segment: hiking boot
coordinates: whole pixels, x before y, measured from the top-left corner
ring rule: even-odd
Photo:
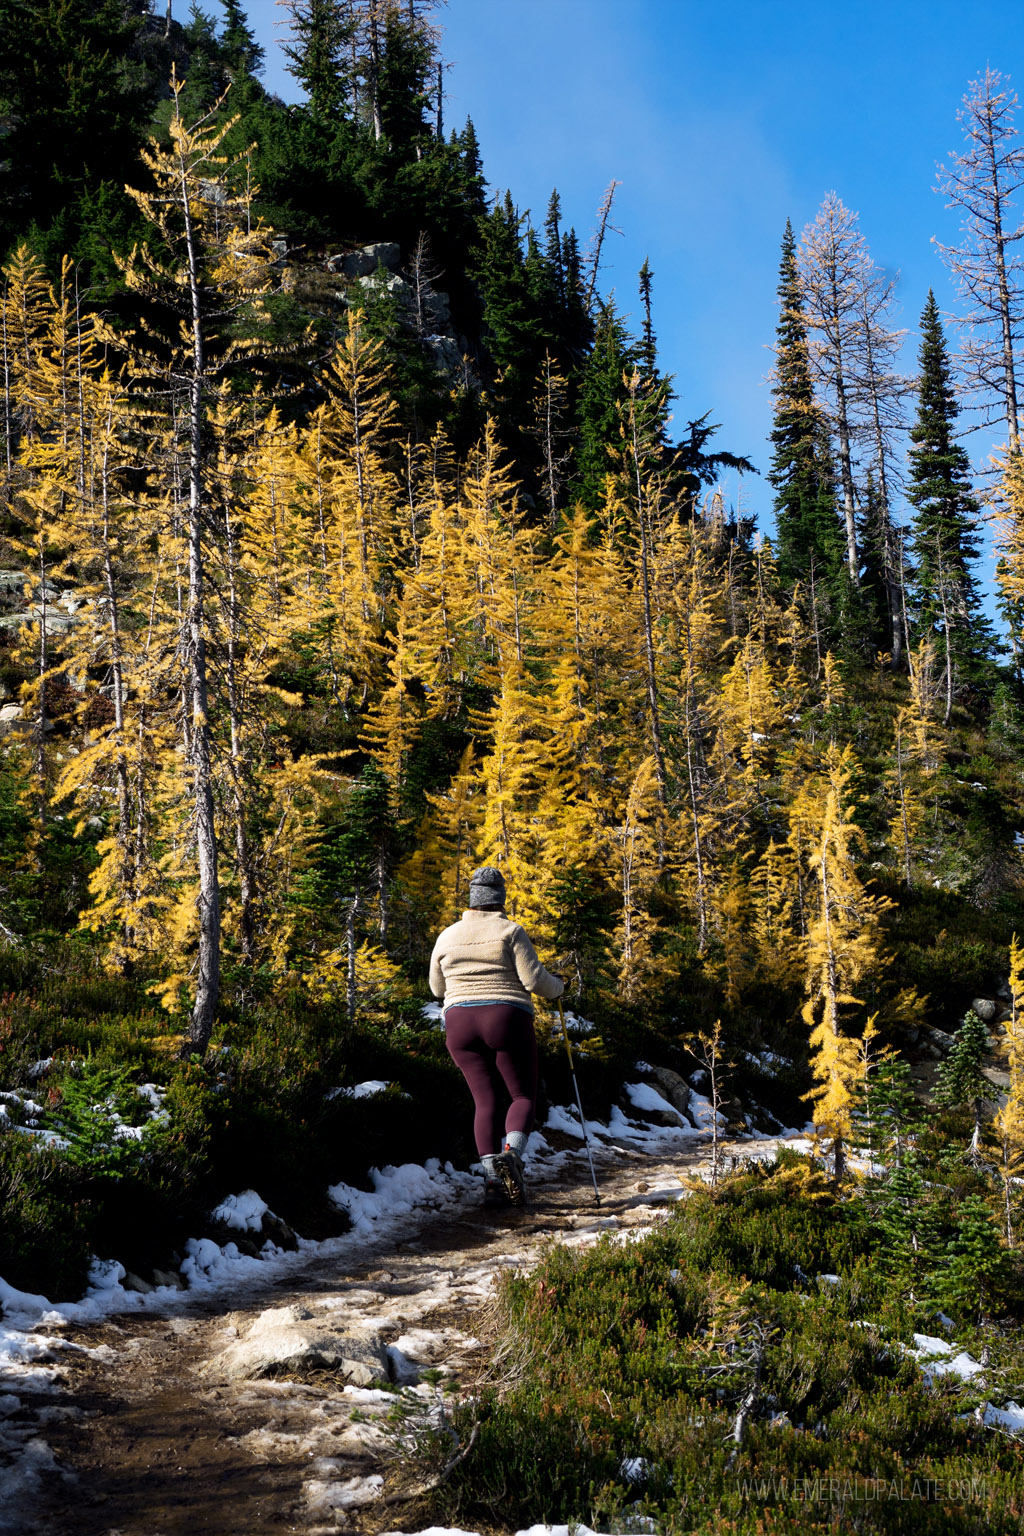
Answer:
[[[483,1204],[484,1208],[506,1208],[509,1203],[505,1185],[500,1177],[485,1177]]]
[[[526,1205],[526,1194],[523,1162],[518,1153],[507,1146],[504,1151],[495,1158],[494,1162],[509,1202],[514,1206],[521,1208]]]

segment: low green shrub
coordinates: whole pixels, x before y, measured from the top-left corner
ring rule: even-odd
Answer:
[[[16,1288],[58,1299],[76,1299],[85,1289],[91,1247],[83,1172],[58,1152],[37,1146],[35,1139],[15,1129],[0,1129],[0,1276]]]
[[[589,1252],[555,1247],[535,1274],[503,1279],[494,1377],[505,1381],[455,1409],[452,1426],[428,1434],[422,1452],[431,1464],[450,1459],[453,1432],[462,1445],[475,1430],[476,1443],[435,1497],[438,1524],[584,1522],[597,1529],[629,1528],[608,1523],[643,1514],[663,1536],[686,1532],[776,1533],[847,1528],[888,1534],[1020,1531],[1017,1451],[978,1425],[969,1412],[978,1394],[954,1376],[929,1385],[908,1349],[915,1330],[935,1332],[940,1322],[899,1293],[873,1263],[874,1230],[861,1200],[838,1199],[808,1163],[789,1156],[776,1167],[744,1170],[713,1191],[699,1188],[679,1204],[663,1227],[636,1243],[605,1237]],[[1024,1368],[1019,1342],[1010,1352],[1017,1371]]]

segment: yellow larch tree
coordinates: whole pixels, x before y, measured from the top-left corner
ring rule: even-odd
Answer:
[[[474,747],[471,742],[464,748],[457,770],[444,790],[426,795],[429,810],[417,830],[416,846],[399,869],[399,882],[421,919],[432,928],[456,921],[468,899],[468,881],[476,862],[476,848],[480,840],[482,816],[482,789]]]
[[[32,438],[37,398],[35,373],[40,347],[52,314],[50,288],[42,260],[24,244],[18,246],[2,270],[0,285],[0,360],[3,372],[4,444],[3,483],[8,496],[15,477],[16,463],[21,445]]]
[[[891,763],[885,774],[885,780],[893,813],[889,822],[890,843],[896,856],[904,885],[909,891],[913,878],[913,862],[925,813],[921,785],[924,770],[920,760],[921,742],[924,735],[915,699],[911,703],[896,710]]]
[[[790,987],[801,977],[801,947],[794,929],[794,915],[798,897],[797,862],[791,850],[777,845],[773,838],[750,872],[748,882],[751,933],[756,950],[756,972],[759,977],[783,989]]]
[[[1019,681],[1024,670],[1024,459],[1018,447],[1011,447],[996,464],[999,480],[994,492],[992,505],[998,555],[996,578],[1000,596],[1000,607],[1008,627],[1016,675]]]
[[[449,468],[447,444],[438,433],[431,444],[429,490],[424,492],[424,509],[415,570],[405,572],[406,636],[412,669],[425,691],[428,717],[453,720],[460,709],[466,685],[475,672],[475,649],[471,640],[474,600],[464,583],[462,519],[451,484],[445,472]]]
[[[522,527],[518,509],[518,488],[503,461],[494,421],[488,418],[483,438],[469,455],[461,481],[460,519],[462,527],[460,575],[466,597],[466,619],[478,657],[476,675],[478,682],[494,682],[509,668],[522,668],[525,659],[526,607],[532,597],[534,553],[532,535]]]
[[[320,478],[326,465],[328,514],[326,536],[337,607],[343,622],[357,612],[362,623],[377,634],[385,625],[388,602],[394,591],[393,569],[404,543],[404,520],[400,511],[401,487],[388,463],[388,448],[396,430],[397,414],[381,343],[370,335],[361,316],[350,309],[345,328],[322,375],[328,398],[325,414],[314,423]]]
[[[656,759],[652,753],[642,761],[633,780],[615,837],[619,867],[620,914],[613,938],[619,992],[626,1002],[635,1002],[664,976],[664,968],[655,949],[657,925],[649,910],[650,893],[659,876],[657,821],[658,808]]]
[[[149,443],[152,474],[162,476],[169,535],[164,546],[170,557],[177,633],[174,645],[164,649],[166,693],[180,698],[181,755],[167,754],[161,768],[163,810],[179,822],[161,862],[176,894],[167,930],[170,975],[165,996],[179,988],[193,998],[185,1048],[203,1054],[210,1037],[220,990],[222,900],[213,739],[219,710],[220,675],[210,663],[223,638],[222,587],[218,579],[224,532],[218,528],[211,465],[216,457],[211,411],[224,392],[230,370],[267,351],[268,314],[264,302],[276,272],[268,232],[252,215],[253,186],[245,155],[232,159],[223,147],[234,122],[206,118],[194,128],[182,119],[181,84],[172,73],[169,144],[152,143],[141,155],[149,174],[147,190],[129,189],[147,224],[159,236],[119,260],[123,281],[146,314],[127,335],[101,320],[97,333],[114,355],[123,355],[136,411],[135,431]]]
[[[844,1178],[853,1102],[860,1075],[860,1043],[851,1029],[861,1002],[853,991],[866,977],[878,975],[887,962],[879,920],[892,903],[867,891],[856,872],[856,853],[863,845],[863,834],[853,819],[853,781],[856,765],[852,748],[832,745],[827,750],[816,788],[817,823],[808,865],[814,888],[804,946],[807,997],[801,1013],[810,1032],[811,1066],[816,1085],[811,1092],[817,1134],[828,1142],[836,1181]]]
[[[1000,1150],[1000,1173],[1003,1181],[1005,1234],[1008,1246],[1017,1246],[1014,1219],[1014,1194],[1018,1195],[1024,1170],[1024,948],[1014,933],[1011,941],[1009,963],[1010,1018],[1005,1023],[1005,1051],[1010,1081],[1006,1101],[995,1115],[995,1130]]]
[[[422,712],[409,686],[415,675],[412,669],[408,633],[409,615],[416,601],[408,588],[399,603],[394,633],[388,638],[386,670],[389,681],[379,697],[367,711],[362,736],[363,742],[387,775],[396,792],[400,794],[404,788],[409,759],[420,730]]]

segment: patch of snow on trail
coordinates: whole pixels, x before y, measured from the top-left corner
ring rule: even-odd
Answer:
[[[213,1210],[212,1219],[235,1229],[243,1231],[261,1231],[263,1217],[270,1209],[255,1190],[249,1189],[237,1195],[230,1195]]]
[[[391,1082],[383,1080],[368,1080],[355,1085],[335,1088],[327,1093],[326,1098],[330,1100],[340,1097],[357,1100],[374,1097],[386,1091],[392,1086]]]
[[[637,1108],[643,1110],[668,1113],[680,1119],[679,1113],[670,1102],[651,1085],[646,1083],[628,1083],[624,1086],[631,1103]]]
[[[435,1157],[423,1165],[409,1163],[399,1167],[387,1166],[383,1169],[370,1169],[369,1176],[374,1188],[368,1192],[344,1183],[331,1186],[328,1193],[333,1202],[349,1212],[353,1233],[364,1235],[373,1233],[382,1219],[408,1215],[418,1207],[442,1208],[454,1204],[467,1187],[476,1187],[476,1180],[469,1174],[458,1172],[450,1162],[443,1166]]]
[[[688,1111],[695,1124],[701,1132],[710,1133],[714,1125],[715,1115],[711,1102],[707,1097],[692,1089],[689,1096]],[[721,1127],[726,1125],[726,1118],[720,1111],[717,1116],[718,1125]]]

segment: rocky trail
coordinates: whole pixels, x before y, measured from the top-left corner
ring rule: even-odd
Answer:
[[[603,1203],[596,1207],[583,1155],[553,1149],[534,1161],[529,1210],[494,1213],[480,1208],[480,1183],[463,1175],[455,1198],[439,1208],[421,1208],[265,1266],[268,1274],[244,1285],[180,1296],[157,1313],[115,1316],[92,1324],[38,1325],[45,1381],[21,1395],[13,1423],[23,1448],[21,1486],[0,1512],[0,1529],[37,1536],[145,1536],[301,1532],[321,1536],[332,1532],[420,1531],[414,1477],[401,1457],[402,1442],[419,1423],[437,1422],[452,1391],[470,1391],[487,1373],[495,1344],[492,1299],[500,1270],[534,1265],[548,1243],[589,1244],[604,1230],[638,1234],[654,1225],[681,1190],[680,1179],[707,1161],[704,1141],[646,1151],[605,1145],[596,1153]],[[749,1155],[755,1149],[747,1142],[726,1147],[732,1155]]]

